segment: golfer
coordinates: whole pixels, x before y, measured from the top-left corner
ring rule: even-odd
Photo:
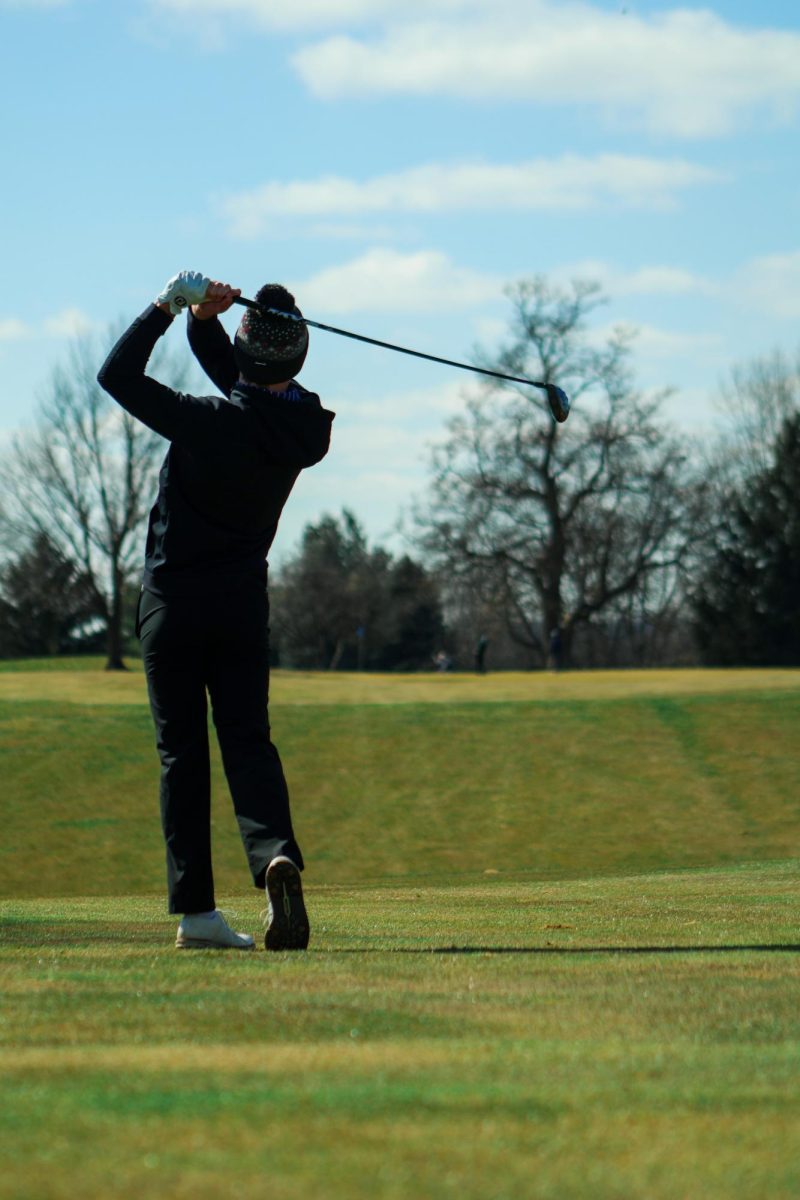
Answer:
[[[306,358],[309,332],[303,322],[248,309],[232,342],[219,319],[241,292],[194,272],[180,272],[120,338],[98,374],[99,383],[126,410],[169,441],[148,528],[137,624],[161,764],[160,803],[166,849],[169,912],[182,915],[175,944],[180,948],[254,949],[253,937],[233,931],[215,905],[210,833],[210,773],[206,698],[208,693],[225,771],[252,878],[267,894],[267,950],[305,949],[310,935],[301,886],[302,855],[294,836],[287,788],[279,755],[271,740],[268,713],[269,659],[267,557],[283,507],[301,470],[321,460],[328,451],[333,414],[295,380]],[[147,376],[145,367],[156,343],[182,311],[188,310],[188,334],[193,353],[223,397],[181,394]],[[259,305],[300,316],[292,295],[279,285],[267,285],[256,294]]]

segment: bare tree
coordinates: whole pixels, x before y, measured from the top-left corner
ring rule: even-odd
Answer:
[[[92,339],[81,337],[73,345],[66,366],[56,368],[32,429],[16,435],[0,466],[0,481],[4,494],[2,521],[6,538],[46,535],[68,558],[77,562],[89,581],[107,633],[107,670],[123,669],[125,593],[133,583],[142,554],[145,521],[156,494],[157,474],[166,448],[163,439],[112,403],[96,382],[97,368],[104,355]],[[172,385],[180,385],[180,371],[172,364],[169,369]]]
[[[471,582],[500,607],[512,637],[545,663],[551,631],[558,630],[566,660],[576,631],[636,592],[655,594],[652,577],[678,573],[690,540],[691,511],[701,497],[683,446],[658,420],[666,393],[648,399],[633,389],[629,362],[632,333],[619,329],[598,346],[588,334],[587,318],[602,300],[597,284],[576,281],[570,290],[558,290],[539,277],[507,289],[513,309],[510,342],[497,358],[497,368],[559,384],[572,396],[573,412],[565,426],[554,424],[541,397],[519,385],[488,385],[468,400],[465,412],[450,423],[448,437],[435,454],[430,502],[416,511],[422,545],[451,580]]]
[[[735,366],[721,385],[718,401],[722,422],[718,440],[713,450],[715,465],[729,478],[734,475],[736,483],[769,469],[772,464],[775,444],[787,418],[800,410],[800,352],[791,360],[779,349],[769,354]]]

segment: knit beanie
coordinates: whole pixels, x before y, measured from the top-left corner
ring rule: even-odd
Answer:
[[[255,309],[247,309],[234,338],[234,353],[238,368],[245,379],[258,384],[273,384],[294,378],[303,366],[308,348],[308,328],[302,321],[267,314]],[[291,314],[295,317],[302,317],[293,295],[279,284],[266,284],[256,293],[256,300],[262,308],[271,308]]]

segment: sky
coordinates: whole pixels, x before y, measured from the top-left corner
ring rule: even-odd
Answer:
[[[499,347],[511,313],[504,288],[538,274],[564,286],[578,278],[600,281],[608,301],[593,317],[591,336],[600,339],[619,323],[639,330],[632,353],[637,385],[644,390],[673,389],[664,414],[689,437],[709,437],[719,419],[718,390],[734,366],[779,349],[793,355],[800,346],[800,7],[796,0],[711,0],[707,5],[605,0],[173,0],[0,0],[0,210],[2,214],[0,322],[0,448],[29,424],[76,335],[95,338],[99,364],[111,342],[109,328],[140,313],[178,269],[189,268],[254,293],[263,282],[280,281],[291,288],[307,317],[458,360]],[[331,451],[324,463],[303,474],[284,514],[273,557],[290,554],[307,522],[351,508],[374,543],[403,548],[397,528],[429,477],[430,450],[473,386],[468,375],[312,330],[311,351],[300,380],[337,413]],[[177,357],[188,355],[181,317],[166,336]],[[242,310],[222,318],[232,334]]]

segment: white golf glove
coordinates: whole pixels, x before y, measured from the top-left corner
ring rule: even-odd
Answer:
[[[164,289],[156,299],[156,304],[168,303],[172,314],[177,315],[191,305],[203,303],[211,280],[203,276],[200,272],[183,270],[169,280]]]

